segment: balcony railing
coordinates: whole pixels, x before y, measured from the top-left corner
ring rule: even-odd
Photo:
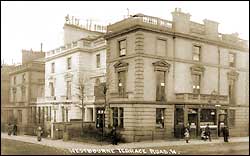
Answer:
[[[190,30],[191,32],[200,34],[204,35],[205,33],[205,26],[202,24],[201,24],[194,22],[190,22]]]
[[[137,25],[139,25],[154,28],[166,30],[171,30],[172,28],[172,22],[170,21],[161,19],[156,17],[148,16],[140,14],[134,16],[113,24],[109,26],[108,27],[108,32],[113,31],[118,31],[123,29],[126,28]]]
[[[82,48],[88,50],[101,46],[106,43],[104,42],[106,41],[102,41],[101,44],[93,44],[94,41],[78,40],[60,47],[53,50],[51,50],[46,53],[46,57],[54,56],[54,55],[65,52],[65,51],[72,50],[78,48]]]
[[[182,102],[192,102],[196,103],[196,102],[200,103],[204,103],[217,104],[217,103],[224,104],[228,104],[229,102],[228,96],[224,95],[217,95],[205,94],[201,94],[185,93],[178,93],[174,94],[176,95],[176,100]]]

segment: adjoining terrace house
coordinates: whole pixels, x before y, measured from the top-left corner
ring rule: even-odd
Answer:
[[[41,125],[50,132],[53,139],[58,139],[62,138],[63,125],[68,123],[77,122],[79,126],[83,118],[83,122],[90,122],[94,125],[96,121],[98,110],[100,106],[95,104],[94,103],[97,98],[98,89],[100,85],[105,85],[106,61],[106,43],[103,37],[105,29],[105,26],[95,25],[89,25],[86,27],[80,26],[79,23],[74,23],[74,21],[66,20],[63,28],[64,30],[64,45],[54,50],[47,52],[45,58],[45,96],[37,99],[37,105],[36,112],[42,112],[40,118],[46,118],[40,121]]]
[[[45,66],[44,61],[45,53],[41,51],[22,50],[22,64],[14,67],[9,72],[9,87],[10,103],[3,108],[4,118],[7,118],[7,121],[12,124],[17,124],[18,128],[18,132],[24,134],[33,134],[34,123],[35,117],[32,116],[32,110],[35,106],[37,97],[43,96],[44,92],[44,76]]]
[[[189,125],[191,132],[191,137],[199,137],[202,129],[208,124],[212,130],[212,137],[217,137],[221,135],[220,132],[221,128],[226,125],[230,127],[230,136],[245,136],[249,135],[249,52],[247,41],[240,39],[237,34],[222,34],[218,32],[218,27],[219,23],[205,19],[203,24],[197,23],[190,20],[191,14],[181,12],[181,9],[176,9],[172,14],[173,21],[164,20],[159,18],[141,14],[137,14],[128,18],[108,26],[105,38],[107,42],[107,75],[108,99],[109,109],[105,112],[106,120],[106,127],[111,126],[117,126],[123,137],[128,141],[138,141],[148,139],[170,138],[183,136],[183,128]]]
[[[9,72],[15,67],[14,65],[10,65],[2,63],[1,66],[1,131],[5,131],[6,130],[6,126],[10,121],[12,118],[13,113],[10,111],[6,109],[10,104],[10,79]]]

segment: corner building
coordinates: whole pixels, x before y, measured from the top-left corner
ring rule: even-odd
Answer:
[[[105,113],[106,120],[105,126],[117,126],[124,139],[129,142],[147,140],[174,138],[179,138],[183,137],[183,128],[189,125],[192,138],[199,138],[201,132],[208,123],[212,131],[212,137],[216,137],[221,136],[220,130],[224,126],[229,126],[230,130],[230,136],[245,136],[249,134],[249,51],[247,41],[240,39],[237,34],[222,34],[218,32],[218,27],[219,23],[205,19],[203,24],[197,23],[190,20],[191,15],[187,13],[183,13],[179,8],[172,12],[173,21],[169,21],[154,17],[141,14],[137,14],[128,18],[108,26],[105,38],[107,41],[107,78],[108,94],[107,98],[108,108]]]

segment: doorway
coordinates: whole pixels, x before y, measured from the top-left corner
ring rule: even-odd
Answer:
[[[190,108],[188,110],[188,120],[190,135],[191,138],[196,138],[198,135],[198,109],[194,109]]]
[[[223,136],[222,131],[222,127],[223,129],[226,125],[227,127],[227,114],[225,110],[220,110],[220,114],[218,116],[218,136],[221,137]]]

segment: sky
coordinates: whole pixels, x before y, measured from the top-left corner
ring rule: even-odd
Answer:
[[[240,2],[236,1],[202,1],[198,2],[194,1],[117,1],[54,1],[32,1],[34,2],[27,1],[23,2],[19,1],[1,1],[1,63],[5,63],[9,64],[16,63],[21,63],[21,53],[22,49],[40,51],[40,44],[43,43],[43,51],[48,51],[59,47],[63,45],[63,27],[66,15],[74,16],[80,19],[80,23],[84,23],[90,19],[94,22],[106,25],[110,23],[111,24],[123,19],[126,15],[130,14],[131,15],[139,13],[157,17],[168,20],[172,20],[171,12],[176,8],[180,8],[183,12],[191,14],[191,20],[202,24],[204,19],[207,19],[219,22],[219,32],[229,34],[237,32],[240,38],[249,40],[249,1],[243,1]]]

